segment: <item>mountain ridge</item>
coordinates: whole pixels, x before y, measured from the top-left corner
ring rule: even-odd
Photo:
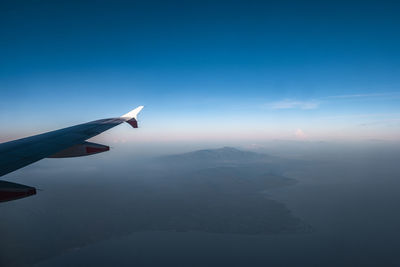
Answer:
[[[178,160],[193,161],[213,161],[226,162],[249,161],[258,161],[265,160],[272,157],[270,155],[247,151],[242,150],[232,147],[225,146],[225,147],[214,149],[205,149],[188,152],[184,153],[165,156],[158,158],[164,161]]]

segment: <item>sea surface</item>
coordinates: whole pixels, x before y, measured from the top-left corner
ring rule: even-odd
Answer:
[[[34,265],[39,266],[222,266],[400,266],[400,214],[398,206],[400,202],[400,169],[398,165],[399,151],[397,147],[383,147],[378,145],[369,148],[359,147],[311,150],[297,155],[285,152],[289,161],[279,167],[280,176],[296,180],[296,182],[280,186],[274,186],[262,191],[268,202],[279,203],[279,207],[290,212],[282,223],[287,223],[286,218],[298,218],[302,224],[309,226],[300,231],[266,232],[259,234],[244,231],[246,225],[236,228],[243,221],[236,219],[233,229],[242,229],[240,233],[211,231],[206,228],[192,229],[185,224],[185,228],[158,230],[128,231],[124,234],[117,229],[111,230],[111,234],[97,238],[85,239],[81,242],[70,241],[75,244],[41,258],[8,262],[12,266]],[[69,221],[50,218],[50,222],[55,222],[59,225],[36,225],[40,234],[36,236],[39,245],[33,251],[50,250],[49,234],[57,235],[57,226],[59,226],[61,236],[63,229],[82,231],[86,226],[79,229],[72,218],[70,229],[63,224]],[[2,251],[21,252],[22,258],[27,247],[15,245],[15,249],[2,243]],[[45,208],[31,208],[32,218],[48,215]],[[100,213],[96,212],[92,221],[94,227],[102,226]],[[17,212],[3,206],[0,211],[9,216],[18,216]],[[109,214],[119,220],[125,220],[118,212]],[[36,223],[23,215],[27,224]],[[291,160],[300,160],[301,164],[295,163]],[[3,231],[7,225],[2,222]],[[45,179],[40,182],[51,183]],[[64,192],[63,199],[69,195]],[[117,223],[110,226],[125,225]],[[59,244],[61,239],[54,238]],[[18,201],[14,207],[18,208]]]

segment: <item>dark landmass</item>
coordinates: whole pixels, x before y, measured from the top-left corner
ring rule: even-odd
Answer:
[[[160,157],[154,160],[152,167],[160,166],[164,169],[168,169],[191,170],[215,167],[228,166],[232,166],[236,167],[248,165],[262,164],[265,170],[266,166],[271,172],[271,169],[286,161],[285,159],[272,156],[265,154],[245,151],[230,147],[225,147],[218,149],[208,149],[185,153]]]
[[[106,239],[143,231],[173,231],[182,232],[195,231],[199,232],[241,234],[250,235],[307,232],[311,228],[294,216],[283,204],[267,198],[263,192],[269,189],[294,184],[295,180],[287,178],[273,172],[275,158],[266,155],[229,148],[213,150],[204,150],[178,155],[169,156],[156,159],[138,169],[130,170],[129,166],[124,170],[125,176],[136,176],[131,179],[104,176],[98,177],[80,184],[66,180],[53,182],[45,192],[41,192],[35,201],[25,202],[30,213],[30,221],[21,228],[9,229],[11,221],[6,220],[0,222],[1,229],[8,229],[2,237],[1,257],[0,264],[20,264],[19,251],[24,250],[29,251],[24,257],[23,263],[37,262],[67,249],[79,247]],[[21,212],[21,219],[27,217],[26,210]],[[18,221],[19,214],[14,214],[14,218],[8,218]]]
[[[180,165],[180,164],[184,165],[189,164],[189,166],[194,166],[209,165],[232,164],[241,164],[250,162],[261,161],[265,162],[269,159],[275,158],[274,157],[264,154],[247,151],[240,150],[232,147],[225,147],[218,149],[207,149],[191,152],[180,154],[165,156],[157,159],[165,163]]]

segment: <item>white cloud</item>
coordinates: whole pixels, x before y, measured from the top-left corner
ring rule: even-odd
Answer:
[[[295,133],[296,138],[301,139],[306,139],[307,137],[307,136],[303,131],[302,129],[296,129],[294,135]]]
[[[289,99],[285,99],[285,100],[274,102],[267,104],[267,107],[271,109],[300,109],[307,110],[314,109],[318,108],[320,103],[316,100],[304,101],[293,100]]]

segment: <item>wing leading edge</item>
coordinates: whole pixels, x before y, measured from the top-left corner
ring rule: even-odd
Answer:
[[[45,133],[4,143],[0,144],[0,176],[4,175],[26,166],[47,157],[68,157],[69,152],[71,157],[90,155],[106,151],[110,148],[109,147],[88,142],[85,141],[124,122],[129,123],[132,127],[137,128],[137,116],[144,106],[140,106],[120,117],[98,120]],[[1,186],[0,193],[1,195]]]

